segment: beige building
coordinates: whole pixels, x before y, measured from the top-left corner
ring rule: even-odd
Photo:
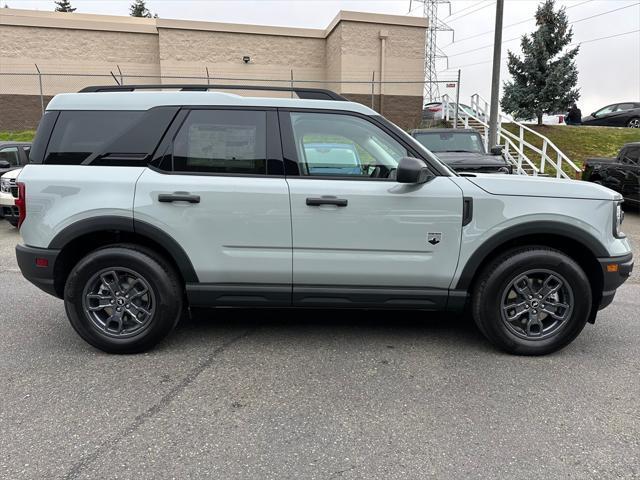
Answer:
[[[343,11],[323,30],[236,24],[7,9],[0,9],[0,130],[34,128],[41,114],[41,90],[45,104],[56,93],[76,91],[87,85],[115,84],[114,77],[125,83],[216,83],[273,85],[288,86],[293,78],[294,84],[332,89],[354,100],[371,106],[405,128],[414,127],[421,117],[425,36],[427,20],[422,18]],[[37,75],[36,65],[43,76]]]

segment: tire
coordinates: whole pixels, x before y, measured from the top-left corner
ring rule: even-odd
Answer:
[[[182,313],[183,297],[183,287],[176,272],[167,261],[153,251],[136,245],[124,244],[108,246],[91,252],[76,264],[68,276],[64,291],[65,310],[73,328],[88,343],[105,352],[119,354],[143,352],[155,346],[176,326]]]
[[[506,352],[519,355],[544,355],[561,349],[573,341],[583,329],[589,317],[592,306],[591,286],[584,272],[576,262],[562,252],[542,246],[531,246],[511,250],[500,256],[482,271],[474,289],[472,301],[473,317],[479,329],[492,344]]]
[[[11,218],[13,219],[7,219],[7,220],[12,226],[17,228],[18,224],[18,219],[17,219]]]
[[[629,128],[640,128],[640,117],[637,117],[630,119],[626,126]]]

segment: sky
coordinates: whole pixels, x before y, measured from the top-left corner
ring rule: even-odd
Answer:
[[[640,0],[556,0],[557,7],[566,7],[569,21],[573,23],[574,43],[582,45],[577,60],[581,98],[577,104],[585,115],[608,104],[623,101],[640,101]],[[313,28],[325,28],[340,9],[417,16],[422,15],[422,4],[414,0],[409,13],[410,0],[147,0],[147,7],[162,18],[167,18]],[[440,4],[438,17],[455,31],[438,33],[438,45],[449,58],[438,61],[439,79],[455,78],[459,67],[461,71],[461,103],[468,103],[471,94],[478,93],[488,100],[491,86],[491,65],[496,2],[492,0],[451,0],[450,4]],[[535,26],[533,15],[540,0],[505,0],[501,71],[501,82],[508,79],[506,64],[507,49],[519,53],[519,36],[532,31]],[[77,12],[119,15],[127,15],[131,0],[70,0]],[[13,8],[53,10],[53,0],[0,0]],[[455,88],[442,88],[441,93],[455,94]],[[614,38],[600,38],[619,34]]]

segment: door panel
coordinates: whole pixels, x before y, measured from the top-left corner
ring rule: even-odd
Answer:
[[[337,180],[302,178],[287,178],[290,190],[293,231],[293,285],[358,286],[448,288],[456,268],[460,244],[462,211],[463,203],[461,190],[446,177],[437,177],[424,185],[406,185],[391,181]],[[307,197],[333,196],[347,200],[347,207],[329,205],[307,206]],[[439,244],[428,243],[428,235],[440,239]]]
[[[182,246],[192,263],[200,282],[214,285],[186,286],[191,299],[197,297],[197,304],[262,303],[275,292],[279,299],[281,293],[287,298],[283,303],[290,304],[292,273],[292,250],[289,193],[285,178],[277,175],[283,171],[276,112],[256,109],[241,109],[195,108],[181,115],[181,125],[171,133],[161,150],[166,151],[157,162],[163,170],[146,169],[137,183],[134,210],[134,220],[151,223],[169,234]],[[268,287],[263,295],[260,287]]]
[[[215,283],[285,284],[291,284],[291,228],[288,189],[284,178],[232,176],[187,175],[165,174],[147,168],[137,183],[133,218],[150,223],[172,236],[182,247],[190,258],[200,282]],[[180,202],[159,202],[159,195],[175,192],[187,192],[191,195],[200,197],[199,203]]]

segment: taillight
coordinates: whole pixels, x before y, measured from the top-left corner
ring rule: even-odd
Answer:
[[[437,112],[442,110],[442,106],[438,105],[440,106],[434,106],[428,107],[428,110],[432,112]]]
[[[21,182],[17,182],[18,196],[15,200],[15,205],[18,209],[19,216],[18,221],[18,227],[19,229],[26,217],[26,191],[25,184]]]

